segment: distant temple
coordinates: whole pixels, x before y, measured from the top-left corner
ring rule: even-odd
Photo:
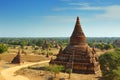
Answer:
[[[120,48],[120,41],[119,40],[115,40],[113,43],[114,46]]]
[[[89,74],[93,73],[97,73],[97,72],[99,69],[99,65],[98,60],[95,49],[93,48],[95,47],[91,48],[89,47],[86,41],[86,38],[84,34],[79,21],[79,17],[77,17],[77,18],[74,30],[70,38],[70,42],[68,46],[63,50],[62,51],[62,47],[60,50],[58,54],[56,59],[51,59],[50,64],[54,64],[63,65],[67,70],[68,68],[72,69],[73,72],[81,73],[85,73]]]
[[[12,63],[16,64],[20,64],[21,62],[21,56],[20,49],[17,54],[13,59],[11,62]]]

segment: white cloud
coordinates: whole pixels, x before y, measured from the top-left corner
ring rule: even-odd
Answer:
[[[87,6],[83,7],[79,7],[73,8],[76,10],[103,10],[103,7],[98,7],[90,6]]]
[[[105,7],[102,9],[106,12],[101,14],[96,15],[97,18],[112,19],[120,19],[120,5],[114,5],[112,6]]]
[[[69,3],[69,5],[80,6],[88,6],[90,4],[88,3]]]
[[[94,7],[87,6],[83,7],[66,7],[60,8],[56,8],[52,9],[55,11],[59,11],[72,10],[102,10],[102,8],[100,7]]]
[[[102,13],[101,13],[94,15],[94,18],[96,18],[99,19],[97,18],[102,19],[106,19],[106,20],[110,19],[108,20],[112,19],[116,20],[115,19],[117,20],[120,19],[120,5],[113,5],[111,6],[99,7],[89,6],[77,8],[74,9],[77,10],[91,10],[100,11],[100,10],[104,12]],[[94,13],[94,12],[93,11],[93,13]]]
[[[69,6],[71,7],[58,8],[54,8],[54,11],[58,11],[71,10],[78,10],[76,11],[81,10],[86,11],[84,10],[89,11],[87,10],[91,11],[102,11],[104,12],[94,15],[95,18],[99,18],[110,19],[108,18],[113,19],[120,19],[120,5],[116,5],[106,6],[90,6],[86,3],[82,5],[85,5],[87,6],[75,6],[77,7],[71,6],[73,7]],[[76,3],[72,3],[73,6],[73,4],[76,5]],[[81,4],[78,3],[77,5],[81,5]],[[93,12],[93,13],[94,13],[95,12]]]
[[[104,10],[104,7],[98,6],[99,7],[94,6],[90,6],[86,3],[82,4],[78,3],[79,4],[73,3],[70,4],[74,5],[72,4],[77,5],[82,5],[80,6],[76,6],[64,7],[60,7],[52,9],[55,11],[59,11],[70,10]]]

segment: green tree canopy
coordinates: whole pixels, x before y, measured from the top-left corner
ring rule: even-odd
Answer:
[[[107,49],[112,49],[113,48],[112,44],[104,44],[104,49],[109,50]]]
[[[46,67],[46,69],[55,74],[54,75],[56,78],[56,74],[65,69],[64,68],[62,65],[50,65]]]
[[[0,44],[0,54],[8,50],[8,46],[4,44]]]
[[[41,46],[43,45],[43,40],[38,40],[36,43],[36,45],[40,47]]]
[[[21,48],[25,48],[23,47],[25,46],[29,43],[28,42],[27,40],[22,40],[20,43]]]
[[[120,71],[120,50],[116,50],[112,52],[107,52],[99,57],[99,61],[100,63],[101,69],[103,76],[104,78],[105,76],[105,80],[120,80],[120,79],[115,79],[118,77],[120,77],[120,75],[118,74]]]

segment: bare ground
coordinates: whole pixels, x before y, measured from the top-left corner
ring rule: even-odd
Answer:
[[[27,77],[31,80],[48,80],[46,79],[50,76],[54,76],[54,74],[49,72],[49,71],[42,70],[43,66],[47,66],[49,64],[47,63],[45,64],[43,64],[31,66],[28,68],[23,68],[17,71],[16,74],[17,75],[22,75]],[[101,74],[81,74],[73,73],[72,72],[71,77],[72,78],[68,79],[69,75],[69,74],[61,72],[58,74],[57,73],[57,77],[53,80],[59,80],[61,78],[65,78],[66,80],[100,80]]]
[[[27,67],[32,65],[44,63],[49,62],[49,60],[45,61],[43,61],[32,63],[27,63],[21,64],[17,66],[5,69],[1,71],[1,74],[5,80],[29,80],[27,77],[19,75],[15,75],[14,73],[18,70],[22,68]]]
[[[54,75],[52,74],[49,72],[48,72],[41,70],[42,71],[38,70],[25,68],[23,68],[17,71],[17,75],[20,74],[20,75],[28,77],[30,80],[46,80],[46,76],[47,77],[51,75]],[[5,61],[0,61],[0,72],[2,71],[1,70],[11,67],[17,66],[18,65],[9,64],[9,63],[13,58],[16,54],[18,50],[12,51],[12,50],[8,52],[10,53],[7,53],[0,55],[1,59]],[[101,75],[89,74],[77,74],[73,73],[71,76],[71,79],[69,80],[99,80],[99,77],[101,77]],[[45,54],[44,56],[42,55],[22,55],[22,57],[24,61],[33,62],[37,62],[42,60],[46,60],[49,58],[45,58]],[[67,80],[68,78],[68,74],[66,73],[59,73],[58,75],[57,73],[57,77],[56,80],[59,80],[59,78],[65,78]],[[107,51],[98,51],[97,54],[100,55],[104,53],[105,52]],[[1,75],[0,73],[0,79],[0,80],[4,80],[2,76]],[[44,65],[46,65],[45,63]],[[41,66],[43,66],[42,64]],[[14,53],[11,53],[12,52]]]
[[[18,64],[10,64],[10,63],[14,57],[15,57],[17,52],[15,53],[6,53],[0,54],[0,80],[5,80],[1,74],[1,71],[12,67],[19,66]],[[26,60],[28,62],[37,62],[47,60],[49,60],[49,58],[46,58],[45,55],[29,55],[31,54],[25,55],[23,53],[22,58],[22,59],[26,64]],[[8,75],[7,73],[6,75]],[[16,49],[16,51],[17,51],[17,50]],[[17,80],[18,80],[18,79],[17,78]]]

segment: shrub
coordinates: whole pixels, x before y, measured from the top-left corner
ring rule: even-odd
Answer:
[[[8,46],[4,44],[0,44],[0,54],[8,50]]]
[[[120,51],[118,50],[113,51],[115,52],[107,52],[99,57],[99,60],[101,69],[103,76],[105,79],[106,80],[120,80]]]
[[[57,64],[53,65],[46,66],[46,70],[51,71],[49,72],[54,73],[54,77],[56,77],[56,74],[65,69],[64,68],[62,65],[55,65]]]

